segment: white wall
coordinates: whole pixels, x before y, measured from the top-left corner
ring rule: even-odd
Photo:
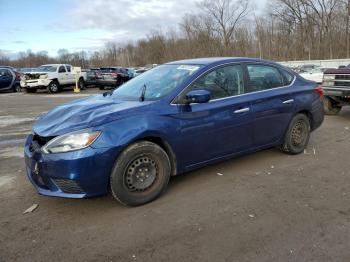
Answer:
[[[331,60],[311,60],[297,61],[293,61],[279,62],[280,64],[291,67],[294,67],[307,64],[311,64],[318,65],[324,68],[337,68],[341,65],[342,65],[346,66],[350,64],[350,59],[335,59]]]

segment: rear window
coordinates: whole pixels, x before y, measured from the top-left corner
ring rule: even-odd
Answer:
[[[283,78],[278,69],[274,67],[265,65],[247,65],[247,67],[249,75],[249,86],[251,90],[250,91],[252,92],[265,90],[284,86],[284,83]]]
[[[282,74],[284,78],[284,83],[285,85],[289,85],[293,82],[294,78],[294,75],[284,70],[281,70]]]

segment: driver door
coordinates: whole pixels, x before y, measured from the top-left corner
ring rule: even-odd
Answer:
[[[68,78],[67,80],[68,74],[66,70],[65,66],[61,65],[60,67],[59,65],[58,72],[58,79],[60,84],[63,85],[67,84]]]
[[[13,79],[12,75],[8,69],[0,69],[0,89],[10,88],[9,87],[11,86]]]
[[[187,104],[178,105],[178,113],[174,116],[180,121],[176,145],[180,147],[180,152],[185,152],[183,156],[179,156],[179,160],[189,168],[217,159],[247,150],[252,144],[252,115],[250,111],[250,102],[247,96],[238,96],[244,93],[243,71],[241,65],[236,64],[216,68],[193,82],[182,94],[184,96],[190,91],[198,89],[205,89],[211,93],[211,99],[208,103],[198,104]]]

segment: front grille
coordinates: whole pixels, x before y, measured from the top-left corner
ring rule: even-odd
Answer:
[[[53,178],[54,183],[65,193],[75,194],[79,194],[83,193],[83,191],[82,189],[76,181],[68,179],[57,178]]]
[[[336,81],[334,85],[340,87],[350,87],[350,80],[349,82],[337,81]]]
[[[341,79],[346,80],[350,80],[350,75],[335,75],[335,78],[336,80]]]

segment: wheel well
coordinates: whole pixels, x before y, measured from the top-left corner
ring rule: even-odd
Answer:
[[[148,141],[158,145],[159,146],[166,152],[169,158],[171,165],[171,175],[173,176],[177,174],[177,163],[176,156],[169,143],[161,138],[157,137],[146,137],[139,140],[137,141]],[[135,142],[137,142],[136,140]]]
[[[313,117],[311,113],[309,112],[311,111],[303,110],[301,111],[300,111],[296,114],[303,114],[307,116],[310,122],[310,125],[312,131],[313,129]]]

